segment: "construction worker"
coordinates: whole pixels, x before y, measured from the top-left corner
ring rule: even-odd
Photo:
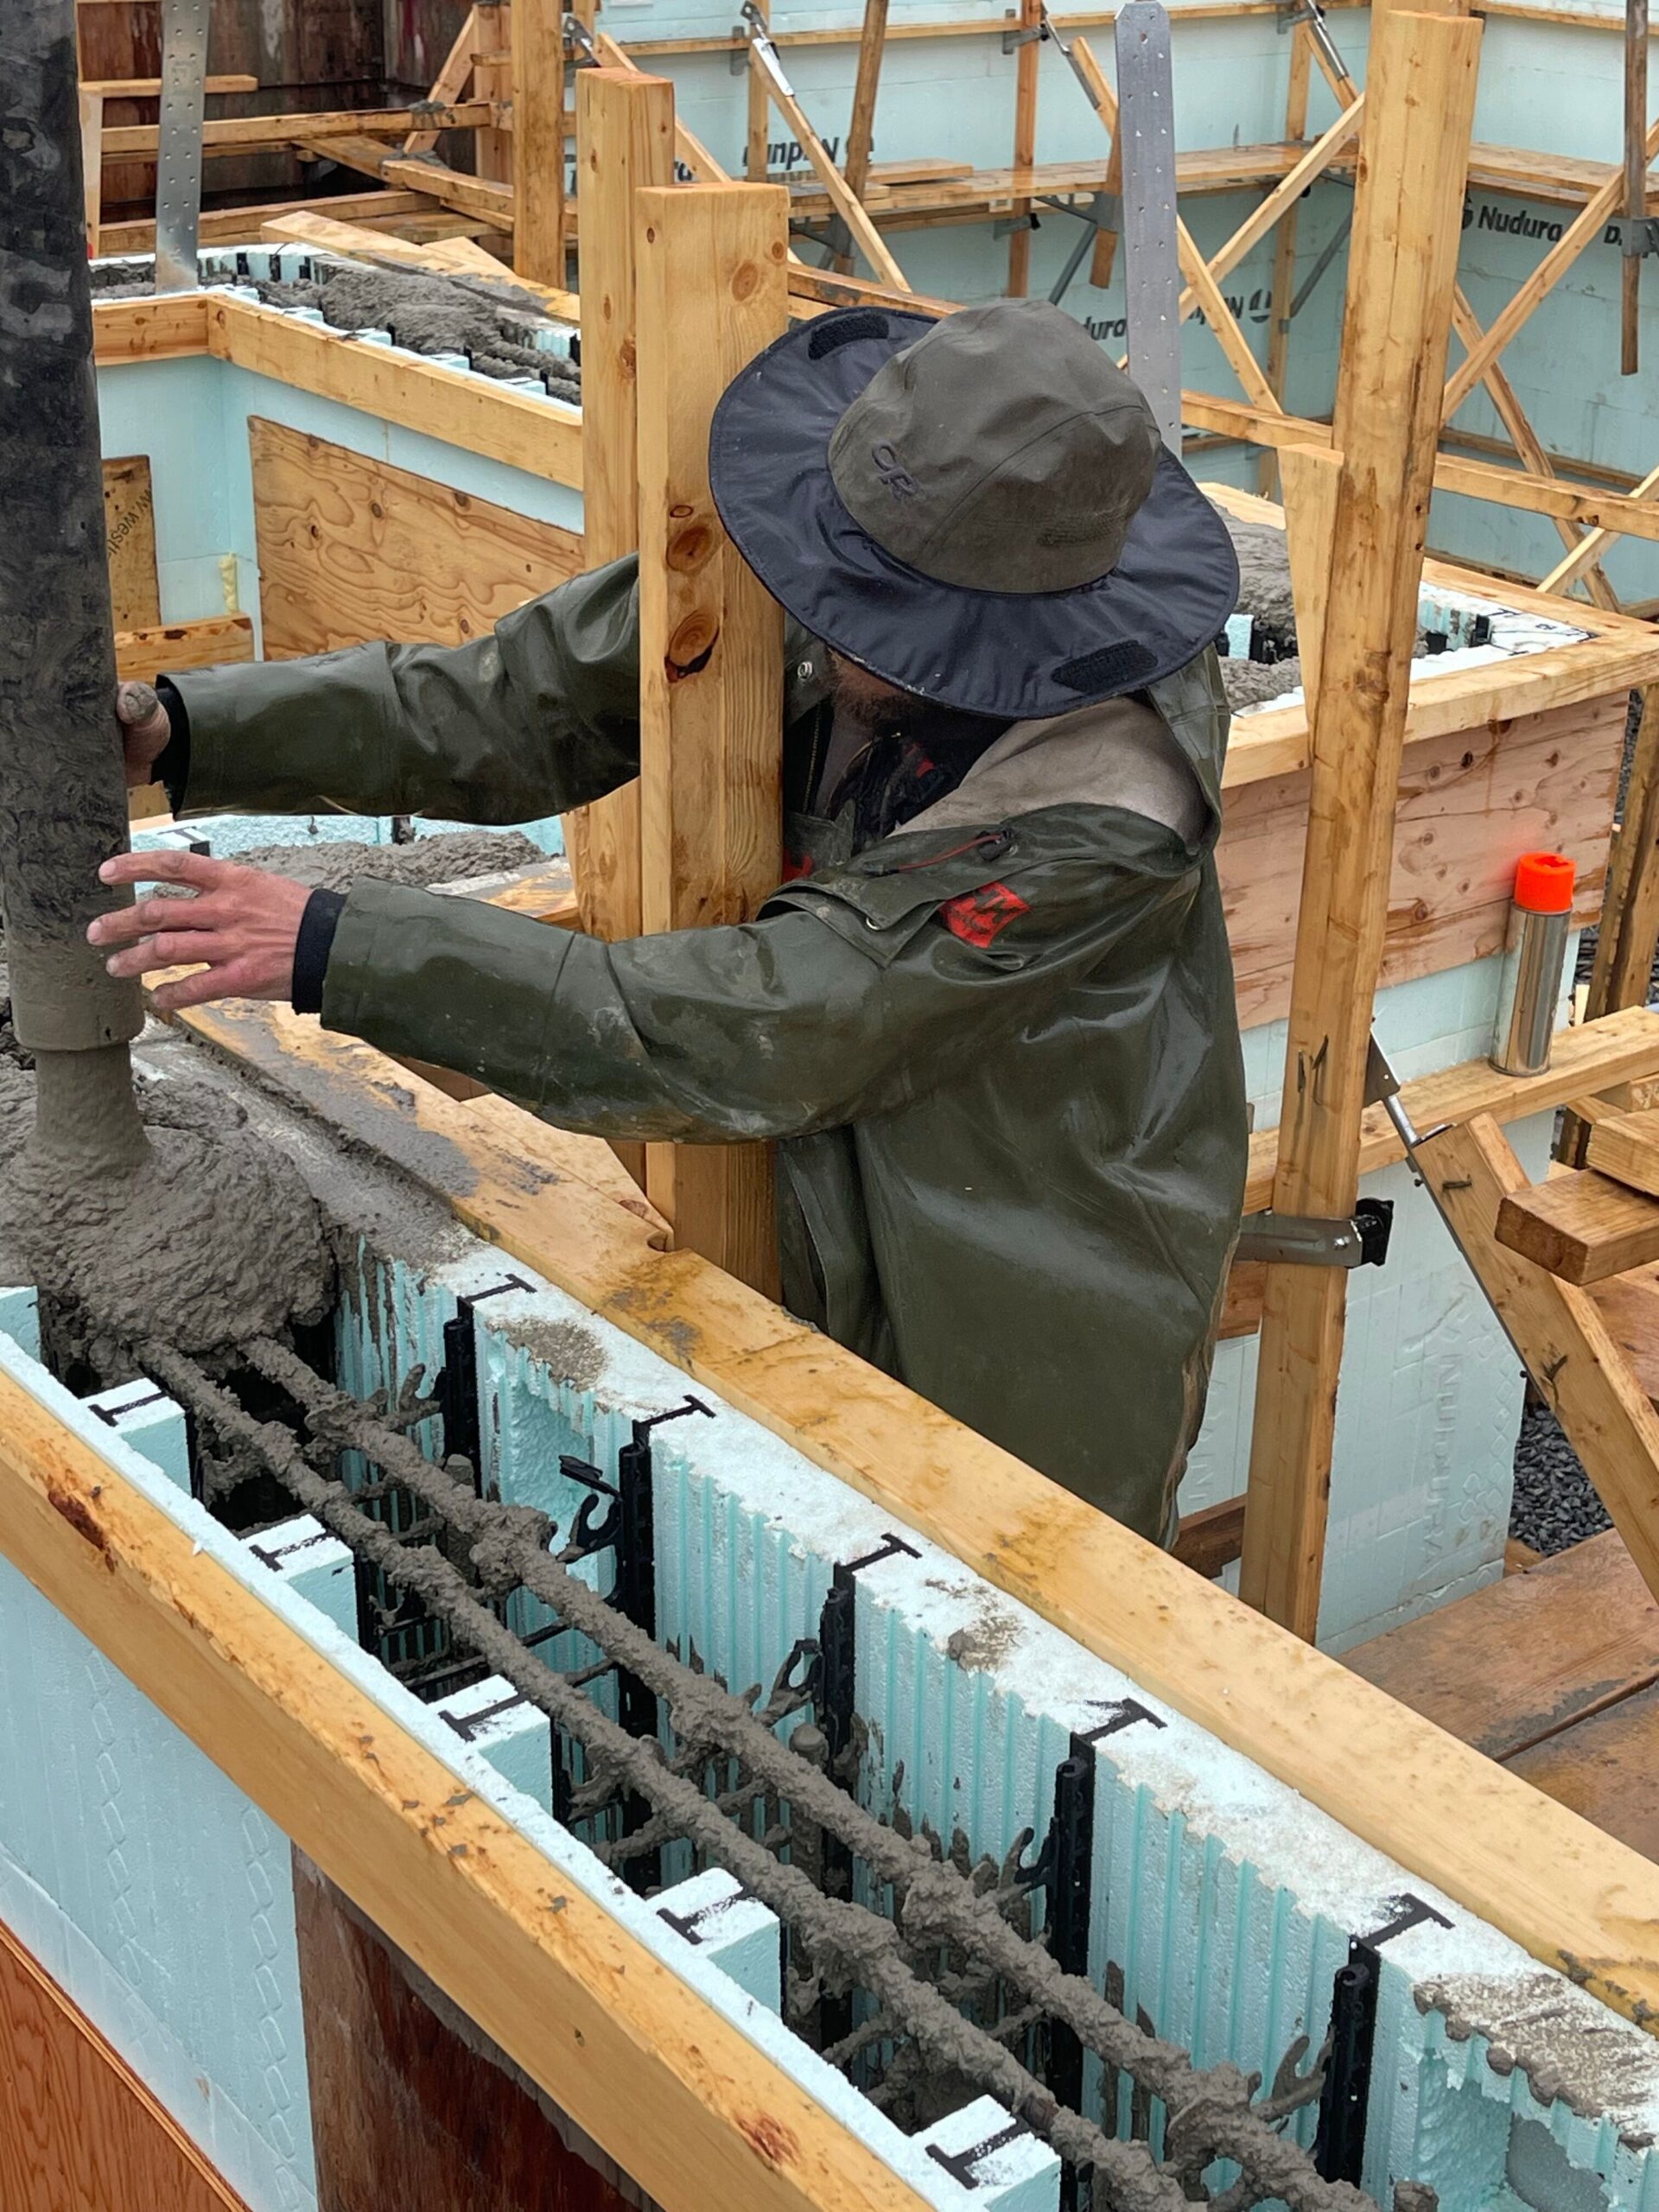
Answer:
[[[752,921],[608,944],[481,904],[366,880],[344,898],[205,856],[144,855],[105,864],[106,880],[184,885],[197,899],[148,898],[92,925],[117,975],[205,962],[156,997],[177,1007],[228,995],[278,998],[389,1051],[467,1073],[564,1128],[627,1141],[778,1141],[781,1276],[789,1308],[1145,1535],[1171,1539],[1177,1488],[1200,1417],[1246,1164],[1246,1114],[1232,976],[1213,856],[1228,720],[1213,644],[1235,602],[1238,574],[1225,526],[1160,439],[1146,401],[1075,321],[1046,303],[1018,301],[924,319],[857,308],[792,327],[729,386],[712,424],[711,486],[727,531],[789,618],[783,697],[788,879]],[[178,811],[352,810],[506,825],[582,806],[638,774],[636,559],[572,579],[461,647],[364,645],[317,658],[175,675],[156,712],[124,707],[130,778],[165,782]]]

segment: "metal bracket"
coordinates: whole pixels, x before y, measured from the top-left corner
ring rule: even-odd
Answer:
[[[1290,0],[1279,7],[1277,29],[1281,35],[1305,23],[1332,72],[1344,82],[1351,82],[1351,75],[1331,34],[1324,9],[1317,0]]]
[[[1049,34],[1045,23],[1023,26],[1011,24],[1004,29],[1001,38],[1001,51],[1006,55],[1014,54],[1020,47],[1042,41]]]
[[[1057,48],[1078,83],[1091,107],[1098,112],[1101,105],[1096,91],[1083,65],[1074,53],[1071,42],[1062,35],[1044,0],[1040,10],[1039,35]]]
[[[1647,217],[1634,218],[1627,216],[1621,218],[1621,251],[1626,259],[1637,259],[1659,253],[1659,218]]]
[[[1360,1198],[1351,1218],[1331,1218],[1277,1214],[1270,1210],[1245,1217],[1234,1258],[1279,1265],[1334,1267],[1347,1269],[1384,1263],[1391,1235],[1393,1200]]]
[[[1062,200],[1045,199],[1044,203],[1077,218],[1084,226],[1049,295],[1051,303],[1060,306],[1084,260],[1103,230],[1120,233],[1123,226],[1122,197],[1102,190],[1096,194],[1088,210],[1078,209]]]
[[[754,0],[743,0],[741,12],[751,51],[777,92],[792,102],[796,98],[793,87],[782,68],[778,51],[770,37],[766,24]]]
[[[1414,1156],[1417,1147],[1452,1125],[1443,1122],[1425,1131],[1418,1131],[1399,1098],[1400,1083],[1373,1033],[1369,1041],[1365,1083],[1366,1103],[1381,1103],[1409,1157]]]
[[[582,18],[572,11],[567,10],[563,16],[563,33],[567,42],[573,50],[576,67],[601,67],[601,60],[591,32]]]
[[[1117,143],[1122,149],[1123,248],[1129,372],[1148,402],[1165,446],[1179,458],[1181,449],[1181,340],[1179,306],[1180,293],[1170,22],[1158,0],[1127,0],[1116,18],[1115,38],[1120,116]]]
[[[1015,1871],[1016,1884],[1027,1889],[1043,1888],[1046,1900],[1046,1944],[1055,1964],[1064,1974],[1085,1977],[1088,1973],[1096,1762],[1092,1739],[1073,1733],[1067,1758],[1055,1768],[1052,1819],[1037,1860]],[[1046,2085],[1061,2104],[1078,2108],[1084,2093],[1084,2051],[1077,2035],[1060,2020],[1048,2021]],[[1063,2189],[1062,2205],[1076,2207],[1075,2189]]]
[[[1092,231],[1105,228],[1116,231],[1121,227],[1122,201],[1120,195],[1106,194],[1103,190],[1094,194],[1089,207],[1078,207],[1068,200],[1052,194],[1037,195],[1036,204],[1069,216],[1086,226]]]
[[[162,73],[158,132],[154,290],[160,296],[199,289],[198,248],[202,173],[208,16],[207,0],[163,0]]]
[[[734,77],[747,74],[749,66],[749,35],[747,24],[741,21],[732,26],[731,37],[738,42],[728,54],[728,72]]]

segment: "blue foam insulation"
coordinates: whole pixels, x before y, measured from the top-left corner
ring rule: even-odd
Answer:
[[[1382,1943],[1384,1973],[1365,2185],[1385,2203],[1394,2178],[1429,2180],[1449,2205],[1530,2202],[1548,2212],[1578,2212],[1585,2202],[1659,2212],[1651,2136],[1659,2125],[1659,2060],[1650,2039],[1020,1606],[704,1389],[703,1407],[652,1430],[658,1638],[738,1688],[770,1681],[799,1637],[813,1635],[835,1564],[868,1560],[855,1579],[856,1695],[866,1800],[978,1858],[1042,1838],[1052,1808],[1055,1767],[1076,1734],[1096,1738],[1090,1978],[1210,2065],[1224,2057],[1270,2077],[1297,2037],[1321,2037],[1350,1936],[1385,1931],[1413,1897],[1424,1914]],[[259,2211],[308,2203],[311,2183],[287,1849],[277,1832],[18,1576],[0,1569],[0,1910]],[[635,1421],[685,1408],[687,1378],[519,1264],[467,1239],[459,1256],[420,1271],[360,1248],[337,1325],[343,1378],[356,1389],[396,1388],[442,1353],[443,1323],[474,1300],[486,1490],[555,1512],[565,1541],[584,1492],[558,1466],[567,1452],[610,1472]],[[549,1817],[545,1732],[505,1721],[470,1742],[453,1724],[467,1698],[420,1705],[354,1644],[339,1596],[292,1572],[311,1532],[302,1521],[238,1541],[8,1338],[0,1363],[245,1585],[842,2116],[933,2204],[965,2205],[957,2184],[783,2028],[771,2009],[662,1922]]]

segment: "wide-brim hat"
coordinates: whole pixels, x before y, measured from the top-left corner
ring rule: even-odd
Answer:
[[[718,403],[710,435],[710,483],[721,520],[746,561],[790,614],[830,649],[901,690],[966,711],[1021,720],[1050,716],[1138,690],[1180,668],[1217,638],[1236,603],[1239,569],[1222,518],[1160,439],[1144,397],[1075,320],[1044,301],[1017,301],[966,309],[939,321],[886,309],[844,309],[794,327],[740,372]]]

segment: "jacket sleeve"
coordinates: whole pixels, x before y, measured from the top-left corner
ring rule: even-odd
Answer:
[[[967,853],[898,882],[855,875],[791,887],[754,922],[607,944],[477,903],[365,880],[353,889],[338,928],[324,988],[323,1022],[392,1052],[466,1072],[565,1128],[607,1136],[715,1142],[797,1136],[896,1111],[971,1065],[986,1046],[1035,1021],[1072,984],[1133,942],[1137,961],[1173,946],[1200,880],[1196,855],[1147,823],[1142,853],[1103,864],[1097,853],[1019,862]]]
[[[573,579],[505,616],[490,634],[458,647],[370,644],[309,658],[232,665],[173,675],[188,722],[190,758],[184,811],[237,810],[397,812],[494,825],[537,819],[591,801],[639,773],[637,562],[633,556]]]

